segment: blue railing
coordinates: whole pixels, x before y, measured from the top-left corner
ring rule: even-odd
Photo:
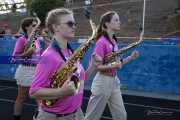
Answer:
[[[179,94],[180,92],[180,40],[174,38],[170,38],[170,39],[161,40],[157,41],[153,40],[147,40],[140,45],[136,48],[140,53],[140,57],[136,60],[124,66],[123,67],[123,68],[118,71],[118,75],[120,79],[122,84],[128,88],[130,90],[134,90],[152,92],[162,93]],[[11,56],[16,40],[8,38],[8,39],[4,38],[4,39],[0,38],[0,57],[1,55],[0,62],[1,62],[0,67],[0,78],[3,79],[9,79],[13,80],[15,72],[17,65],[13,64],[4,64],[5,59],[9,60],[9,57],[5,58],[5,56]],[[82,61],[83,64],[85,68],[87,68],[90,58],[93,47],[93,44],[87,52]],[[74,49],[78,47],[80,43],[73,42],[71,44]],[[91,86],[93,76],[88,82],[88,86]],[[123,56],[129,55],[131,51],[128,51],[130,52]],[[126,46],[124,45],[119,45],[119,47]]]
[[[12,54],[15,44],[16,40],[14,38],[7,36],[9,37],[0,38],[0,78],[4,80],[5,78],[5,80],[7,79],[9,80],[10,78],[10,80],[14,78],[15,70],[16,72],[17,65],[13,64],[9,64],[10,62],[10,56],[12,56]]]

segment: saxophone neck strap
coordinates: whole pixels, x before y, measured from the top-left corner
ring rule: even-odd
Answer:
[[[116,51],[115,50],[115,45],[110,39],[108,35],[109,34],[105,34],[104,36],[108,42],[112,45],[113,49],[112,47],[112,52]],[[114,34],[113,37],[113,38],[117,44],[117,40]]]
[[[57,40],[54,39],[52,43],[52,47],[55,51],[59,53],[60,57],[65,61],[67,61],[67,60],[64,55],[63,52],[62,52],[60,47],[57,41]],[[73,50],[69,44],[67,44],[68,51],[69,50],[70,50],[72,54],[73,52]]]

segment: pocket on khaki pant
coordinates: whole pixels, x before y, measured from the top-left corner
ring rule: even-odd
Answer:
[[[102,77],[104,76],[99,74],[94,78],[91,89],[92,94],[97,95],[102,94],[106,94],[107,90],[108,89],[106,83],[107,85],[105,77]]]
[[[56,120],[56,115],[49,113],[45,112],[42,110],[40,111],[39,112],[37,118],[34,120]]]

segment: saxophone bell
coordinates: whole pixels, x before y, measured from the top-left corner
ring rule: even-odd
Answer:
[[[79,91],[80,87],[80,81],[79,77],[75,74],[73,74],[70,79],[70,81],[73,81],[75,86],[76,92],[74,93],[77,93]],[[51,100],[42,100],[43,104],[48,107],[52,107],[57,101],[57,99],[53,99]],[[61,82],[58,87],[60,87],[58,88],[62,87],[62,85],[63,85],[65,81],[63,82]],[[56,89],[57,86],[55,87],[53,83],[52,85],[51,83],[52,86],[50,87],[54,88],[54,86]],[[59,84],[55,84],[57,85]]]
[[[73,81],[75,86],[75,87],[77,93],[80,88],[80,80],[78,76],[76,75],[72,75],[70,81]]]

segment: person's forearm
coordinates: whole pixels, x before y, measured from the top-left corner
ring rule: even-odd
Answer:
[[[118,68],[112,65],[114,63],[109,63],[111,64],[103,65],[99,65],[97,68],[98,71],[105,71],[111,69],[113,69]]]
[[[89,80],[89,79],[93,73],[97,72],[98,71],[104,71],[108,69],[113,69],[114,67],[107,65],[99,65],[95,68],[91,67],[88,67],[87,71],[86,69],[86,76],[85,74],[86,78],[85,76],[85,81]]]
[[[125,58],[121,61],[122,63],[122,65],[124,65],[130,62],[131,60],[132,62],[131,56],[129,56]]]
[[[32,98],[36,99],[40,99],[44,100],[47,99],[45,100],[52,99],[56,99],[61,98],[65,96],[66,96],[65,92],[61,89],[45,88],[42,88],[40,89],[31,95]]]
[[[96,72],[98,71],[94,68],[90,66],[91,67],[88,67],[87,71],[86,69],[85,77],[85,81],[89,80],[89,79],[94,72]]]

